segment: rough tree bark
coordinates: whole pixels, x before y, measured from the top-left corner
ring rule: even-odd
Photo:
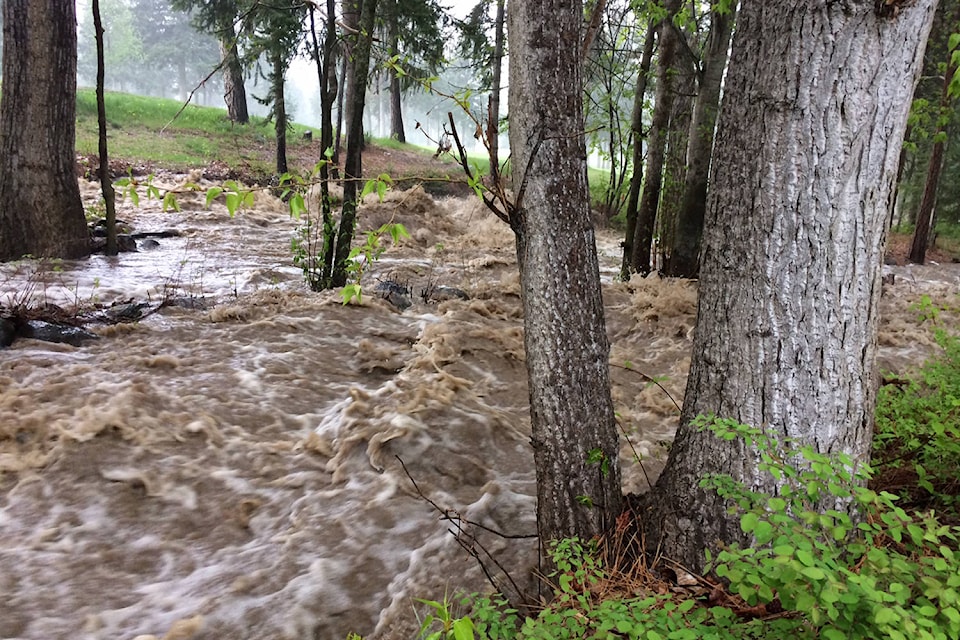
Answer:
[[[680,35],[672,20],[681,8],[681,0],[664,0],[666,16],[660,23],[659,32],[656,97],[650,131],[645,181],[638,209],[632,247],[631,270],[642,275],[649,274],[651,267],[651,248],[662,183],[667,134],[675,91],[673,70],[680,43]]]
[[[723,74],[726,67],[728,51],[736,15],[736,2],[727,12],[712,11],[710,29],[702,66],[700,82],[690,127],[689,144],[687,151],[687,169],[671,256],[665,267],[668,276],[694,278],[699,274],[699,255],[705,211],[710,163]]]
[[[610,392],[607,339],[600,291],[598,262],[589,210],[582,108],[580,41],[582,12],[580,0],[529,0],[508,5],[508,27],[511,46],[509,99],[511,151],[518,206],[510,222],[516,234],[525,321],[525,344],[531,407],[532,437],[538,489],[538,521],[542,562],[548,541],[569,537],[588,539],[604,530],[620,512],[621,496],[617,433]]]
[[[75,171],[75,112],[77,45],[75,4],[73,0],[3,0],[3,88],[0,103],[0,260],[17,259],[27,254],[39,257],[77,258],[90,254],[90,241]]]
[[[869,456],[877,384],[875,362],[880,273],[898,154],[936,0],[902,4],[894,16],[879,17],[874,0],[831,1],[743,0],[721,110],[703,243],[698,319],[681,426],[652,500],[655,511],[646,521],[663,527],[665,553],[696,570],[703,565],[703,549],[719,540],[744,542],[737,515],[729,515],[723,502],[698,487],[705,473],[727,473],[756,489],[775,492],[772,481],[758,473],[756,456],[739,441],[723,441],[689,426],[695,415],[711,413],[762,428],[777,439],[792,438],[821,452],[844,452],[865,463]]]

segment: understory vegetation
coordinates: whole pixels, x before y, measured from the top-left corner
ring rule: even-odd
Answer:
[[[960,466],[960,338],[940,324],[942,311],[924,296],[915,307],[922,329],[931,331],[939,352],[908,377],[886,376],[880,389],[872,466],[858,466],[845,455],[827,456],[789,442],[772,442],[761,430],[720,419],[701,417],[698,426],[726,439],[742,438],[757,452],[761,472],[773,475],[783,487],[777,496],[758,493],[727,476],[705,477],[703,486],[720,494],[740,516],[740,527],[755,540],[749,548],[727,545],[709,555],[706,576],[690,576],[667,559],[643,553],[642,523],[627,512],[607,539],[599,541],[562,540],[552,548],[557,571],[546,579],[553,595],[549,605],[525,610],[496,596],[480,595],[421,602],[427,607],[420,634],[428,640],[630,638],[653,640],[676,639],[808,638],[841,639],[944,639],[960,637],[960,518],[957,470]]]

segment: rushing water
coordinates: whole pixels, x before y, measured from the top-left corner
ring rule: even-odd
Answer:
[[[136,637],[234,639],[343,638],[351,631],[382,638],[410,638],[417,627],[414,599],[489,588],[481,570],[450,532],[458,517],[481,525],[462,525],[519,583],[536,558],[534,541],[499,538],[483,528],[514,535],[535,532],[535,508],[519,290],[510,231],[473,201],[433,201],[417,189],[365,207],[360,214],[370,228],[392,219],[404,223],[414,238],[368,269],[368,286],[388,276],[418,289],[436,283],[463,288],[472,298],[429,304],[419,301],[403,313],[367,294],[360,305],[343,306],[335,293],[310,293],[290,261],[290,240],[296,226],[279,201],[260,193],[256,207],[231,219],[219,203],[206,211],[201,194],[181,197],[182,213],[161,212],[154,202],[120,213],[140,230],[175,228],[182,234],[152,250],[49,267],[6,265],[0,273],[0,293],[7,305],[23,301],[98,304],[189,295],[207,301],[208,309],[166,307],[136,323],[93,326],[102,338],[81,348],[22,339],[0,354],[0,618],[0,638],[132,639]],[[642,491],[672,433],[682,397],[695,311],[695,287],[691,282],[650,279],[613,284],[619,249],[614,233],[599,234],[612,355],[613,370],[614,396],[630,445],[624,440],[625,490]],[[947,300],[957,288],[956,269],[899,272],[898,296],[885,296],[885,367],[901,367],[925,354],[931,343],[904,309],[923,292]],[[661,390],[636,371],[663,379]],[[419,493],[447,512],[446,520]]]

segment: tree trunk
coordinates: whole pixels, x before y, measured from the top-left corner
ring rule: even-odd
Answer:
[[[491,92],[488,100],[487,135],[491,176],[492,184],[498,184],[500,180],[499,163],[499,133],[502,62],[504,54],[504,40],[505,0],[497,0],[494,28],[494,49],[491,61]]]
[[[341,78],[341,86],[345,88],[338,104],[339,110],[335,152],[335,158],[339,159],[342,139],[341,130],[346,130],[348,138],[351,130],[351,111],[355,98],[356,83],[354,75],[355,71],[354,50],[360,37],[361,0],[342,0],[342,22],[344,29],[343,45],[344,49],[344,57]],[[361,123],[361,138],[362,136],[362,121]]]
[[[937,130],[935,134],[921,204],[917,216],[909,260],[917,264],[924,264],[926,251],[929,245],[929,237],[932,225],[932,219],[944,161],[944,156],[947,134],[945,129],[947,118],[940,114]],[[950,60],[945,76],[940,100],[939,113],[944,114],[949,108],[949,104],[953,99],[949,91],[952,80],[957,71],[957,66],[953,61],[953,51],[949,51],[948,56]]]
[[[288,172],[287,154],[286,156],[288,122],[285,104],[285,81],[284,77],[286,64],[282,54],[279,50],[272,53],[273,106],[275,125],[276,149],[276,169],[279,176]]]
[[[868,462],[877,384],[875,361],[881,262],[900,144],[936,0],[922,0],[901,7],[897,16],[878,17],[874,1],[797,3],[785,0],[744,0],[725,84],[704,233],[697,328],[680,429],[651,501],[654,507],[646,522],[663,527],[663,552],[696,571],[703,565],[703,550],[718,541],[746,543],[736,514],[728,514],[724,502],[698,487],[706,473],[726,473],[755,490],[776,493],[775,482],[758,471],[756,454],[740,441],[723,441],[689,426],[694,416],[711,413],[760,428],[775,439],[791,438],[822,453],[846,453],[859,463]]]
[[[699,274],[699,256],[705,210],[710,164],[716,119],[719,105],[721,84],[726,64],[730,40],[736,16],[736,3],[726,12],[712,11],[710,28],[699,87],[690,128],[689,145],[687,152],[687,170],[671,256],[666,272],[668,276],[694,278]]]
[[[621,500],[618,440],[609,385],[609,345],[605,331],[598,262],[589,210],[582,104],[582,72],[579,51],[582,12],[580,0],[530,0],[508,6],[510,52],[510,135],[515,188],[519,202],[511,224],[516,233],[525,322],[525,341],[531,409],[532,435],[538,490],[538,524],[543,562],[549,541],[570,537],[588,539],[602,532],[620,512]]]
[[[632,269],[634,238],[636,230],[638,203],[643,180],[643,150],[645,137],[643,131],[643,110],[647,85],[652,59],[656,29],[656,25],[650,22],[645,36],[644,47],[638,72],[637,87],[635,92],[631,123],[631,132],[633,140],[632,158],[631,163],[632,168],[626,212],[626,231],[623,243],[623,257],[620,274],[622,280],[629,280]]]
[[[90,254],[90,241],[75,171],[76,52],[77,48],[75,2],[71,0],[3,0],[3,84],[0,102],[0,260],[18,259],[28,254],[38,257],[78,258]]]
[[[115,204],[115,194],[110,173],[107,138],[107,124],[105,111],[104,90],[104,34],[99,6],[99,0],[92,0],[92,12],[94,23],[97,60],[96,93],[98,116],[98,139],[99,161],[98,174],[105,206],[106,216],[105,222],[107,235],[105,253],[109,256],[114,256],[118,254]]]
[[[389,73],[389,83],[391,114],[391,129],[390,136],[402,143],[406,142],[403,123],[401,104],[401,88],[400,77],[396,71],[391,69]],[[398,0],[390,0],[386,14],[389,20],[388,29],[388,53],[391,57],[399,54],[399,34],[398,9]]]
[[[674,70],[680,35],[673,21],[681,6],[681,0],[665,0],[666,17],[661,21],[659,29],[659,46],[656,96],[651,126],[647,156],[646,179],[638,208],[634,238],[631,265],[633,271],[645,275],[651,271],[651,248],[661,191],[667,134],[674,95]]]
[[[343,203],[336,243],[334,268],[331,281],[333,287],[343,287],[347,280],[347,268],[356,219],[358,184],[362,176],[361,153],[363,138],[363,128],[362,121],[369,68],[369,60],[376,13],[377,0],[363,0],[362,9],[359,19],[359,27],[353,43],[348,75],[349,82],[353,84],[352,90],[348,84],[348,125],[347,148],[344,169]]]
[[[666,139],[666,149],[664,155],[663,180],[661,184],[660,204],[655,225],[657,239],[656,250],[651,257],[652,267],[658,271],[667,271],[672,257],[687,171],[687,151],[689,146],[691,125],[697,89],[696,78],[697,74],[696,63],[688,53],[682,53],[675,59],[673,85],[674,94]],[[679,36],[686,37],[687,33]]]
[[[225,62],[223,70],[224,96],[230,120],[238,124],[245,124],[249,122],[247,102],[244,84],[243,71],[239,58],[235,33],[232,24],[228,24],[225,29],[221,29],[219,39],[221,58]]]

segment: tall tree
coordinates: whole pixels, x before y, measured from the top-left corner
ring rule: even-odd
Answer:
[[[665,470],[654,491],[652,525],[662,525],[667,554],[696,570],[703,564],[703,550],[718,541],[744,541],[738,516],[729,514],[723,501],[699,487],[699,480],[707,473],[727,473],[754,489],[776,493],[776,484],[759,474],[757,453],[740,441],[721,440],[690,425],[695,415],[713,414],[757,427],[776,439],[790,438],[821,453],[846,453],[859,463],[868,461],[876,396],[876,356],[880,268],[884,247],[887,217],[907,114],[936,0],[898,3],[767,0],[743,0],[733,44],[720,117],[704,235],[697,326],[681,424]]]
[[[643,120],[646,91],[650,72],[657,29],[657,23],[651,19],[648,24],[638,71],[637,84],[634,95],[634,101],[631,118],[631,135],[633,143],[631,157],[632,172],[629,185],[625,215],[625,237],[622,244],[623,252],[620,274],[620,279],[628,281],[632,272],[633,248],[636,231],[638,206],[643,180],[643,153],[645,137],[643,127]]]
[[[542,551],[550,541],[566,537],[590,538],[605,529],[620,512],[621,498],[618,438],[610,392],[608,357],[609,352],[600,293],[598,260],[589,209],[583,117],[581,45],[582,8],[580,0],[525,0],[508,6],[508,36],[511,44],[509,99],[511,152],[517,201],[510,220],[516,239],[525,321],[525,342],[531,410],[532,435],[538,490],[538,527]]]
[[[380,5],[384,22],[388,54],[394,61],[390,70],[391,136],[405,143],[401,104],[401,94],[407,90],[421,87],[420,79],[426,76],[434,75],[443,61],[443,51],[446,44],[443,31],[446,21],[444,11],[436,0],[387,0]]]
[[[77,48],[75,0],[3,0],[3,88],[0,100],[0,260],[17,259],[27,254],[46,257],[76,258],[90,254],[90,242],[75,172],[75,111]]]
[[[352,90],[348,87],[347,121],[348,125],[347,146],[344,170],[343,202],[334,251],[334,262],[330,282],[333,287],[345,286],[347,279],[347,269],[356,220],[358,184],[362,176],[362,158],[363,132],[362,121],[369,70],[369,62],[378,0],[362,0],[362,4],[353,5],[358,11],[357,31],[350,37],[352,42],[348,76],[348,82],[353,84]]]
[[[230,119],[239,124],[246,124],[249,120],[246,92],[244,85],[244,69],[239,53],[236,23],[240,18],[240,8],[237,0],[171,0],[171,6],[175,9],[183,11],[192,11],[194,25],[200,30],[213,35],[218,39],[223,69],[224,97]]]
[[[687,167],[670,258],[665,265],[665,273],[670,276],[691,278],[698,276],[700,243],[705,212],[709,172],[722,79],[726,67],[728,51],[736,15],[736,2],[715,3],[710,14],[710,28],[699,71],[698,90],[690,125],[688,149],[686,153]]]
[[[115,194],[110,173],[107,136],[107,125],[104,94],[105,86],[104,33],[98,0],[92,0],[92,13],[96,43],[97,59],[96,92],[98,120],[98,139],[99,161],[98,176],[101,183],[101,189],[106,211],[105,221],[107,234],[105,253],[112,256],[118,254],[115,204]]]
[[[634,234],[631,240],[632,255],[630,262],[632,271],[645,275],[651,270],[651,249],[661,192],[667,137],[675,92],[675,67],[682,43],[682,35],[673,20],[682,6],[681,0],[664,0],[665,17],[660,21],[658,40],[657,82],[654,110],[650,131],[645,180],[636,215]]]
[[[956,99],[959,87],[954,81],[960,59],[960,35],[952,35],[960,25],[960,4],[949,12],[950,17],[948,23],[950,33],[946,66],[938,107],[936,126],[920,208],[917,214],[915,229],[909,258],[911,262],[919,264],[924,263],[934,219],[934,213],[944,161],[945,149],[948,137],[946,129],[951,120],[953,103]]]

